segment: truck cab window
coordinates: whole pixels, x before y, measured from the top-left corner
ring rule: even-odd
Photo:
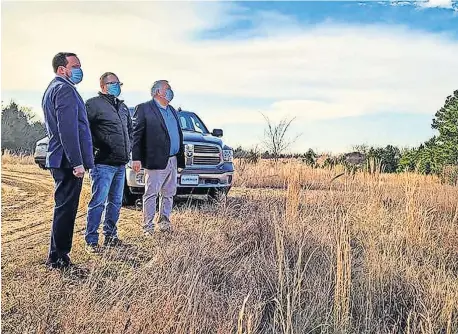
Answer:
[[[190,112],[185,112],[181,111],[179,117],[180,125],[183,131],[188,131],[195,132],[203,134],[209,134],[209,132],[206,127],[200,120],[196,115]]]
[[[180,117],[180,123],[181,123],[180,125],[183,130],[189,129],[188,128],[187,123],[185,117],[181,116],[183,117]]]
[[[204,130],[203,130],[201,125],[200,122],[197,122],[199,121],[193,118],[192,119],[195,130],[196,131],[200,133],[204,133]]]

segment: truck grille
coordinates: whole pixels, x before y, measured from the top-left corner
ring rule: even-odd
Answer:
[[[194,145],[194,152],[195,154],[204,153],[209,153],[218,154],[219,156],[219,151],[218,147],[213,146],[199,145]]]
[[[194,148],[192,160],[192,166],[216,166],[220,164],[222,158],[219,146],[209,145],[198,145],[194,144]]]
[[[194,165],[218,165],[220,162],[220,158],[218,157],[198,156],[194,156],[194,162],[193,160]]]

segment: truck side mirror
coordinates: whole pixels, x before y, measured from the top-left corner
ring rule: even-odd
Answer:
[[[221,129],[215,129],[212,131],[212,135],[216,137],[222,137],[223,135],[223,130]]]

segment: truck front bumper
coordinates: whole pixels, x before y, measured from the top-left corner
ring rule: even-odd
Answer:
[[[187,193],[187,192],[197,188],[202,188],[202,190],[210,188],[229,188],[232,186],[233,178],[233,172],[217,172],[201,170],[187,170],[177,174],[177,193]],[[144,182],[145,178],[144,169],[137,173],[136,173],[130,168],[126,167],[126,179],[127,185],[130,189],[131,193],[136,194],[143,194],[145,184]],[[198,184],[190,185],[185,185],[181,184],[181,175],[199,175]]]

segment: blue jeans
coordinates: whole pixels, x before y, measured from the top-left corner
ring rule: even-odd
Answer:
[[[85,241],[89,244],[98,243],[98,230],[102,217],[104,212],[104,219],[103,232],[106,237],[117,237],[117,229],[116,224],[119,218],[120,210],[122,205],[122,201],[125,179],[125,166],[113,166],[98,164],[90,171],[92,190],[92,197],[88,205],[87,221],[85,237]]]

